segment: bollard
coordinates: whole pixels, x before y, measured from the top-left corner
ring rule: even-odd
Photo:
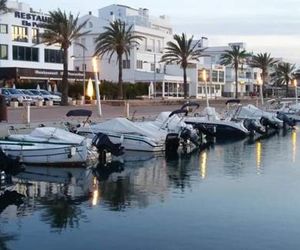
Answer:
[[[9,121],[7,119],[7,109],[6,100],[4,95],[0,95],[0,122],[3,121],[7,121],[5,122]]]
[[[31,117],[30,113],[31,109],[30,111],[31,103],[29,102],[25,102],[24,100],[23,105],[24,109],[23,114],[23,122],[26,124],[30,124],[30,115]]]
[[[130,106],[128,101],[125,101],[124,104],[124,116],[127,118],[129,118],[130,114]]]

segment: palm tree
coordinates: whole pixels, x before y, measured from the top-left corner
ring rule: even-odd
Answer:
[[[223,66],[224,65],[228,66],[229,65],[233,67],[235,71],[235,79],[236,87],[235,94],[235,98],[238,98],[238,73],[239,65],[244,63],[244,61],[249,55],[245,50],[240,48],[240,46],[232,46],[232,49],[230,50],[225,50],[225,53],[221,55],[220,62]]]
[[[176,34],[173,36],[174,42],[171,41],[167,43],[167,47],[165,48],[165,52],[161,58],[161,62],[165,62],[167,64],[171,64],[175,63],[179,65],[180,65],[183,70],[184,93],[184,98],[186,99],[188,94],[187,75],[186,70],[189,64],[193,61],[199,61],[199,57],[200,57],[203,50],[198,48],[199,41],[197,42],[193,45],[193,35],[191,38],[187,39],[186,34],[184,33],[183,32],[181,36]]]
[[[109,26],[104,26],[104,32],[99,35],[96,40],[95,55],[102,57],[106,54],[110,55],[109,56],[109,64],[113,56],[116,52],[119,73],[118,74],[118,98],[123,100],[123,86],[122,82],[123,64],[123,57],[124,53],[127,61],[130,54],[130,50],[135,46],[139,45],[138,40],[141,40],[145,37],[138,35],[134,35],[133,30],[133,25],[126,27],[126,23],[120,20],[114,20],[116,21],[110,22]]]
[[[60,45],[63,55],[63,66],[62,89],[62,98],[61,105],[68,105],[68,91],[69,87],[68,80],[68,50],[72,44],[76,44],[83,47],[83,45],[74,41],[86,34],[90,31],[82,32],[81,30],[86,24],[88,20],[78,25],[78,14],[75,18],[71,13],[67,14],[59,9],[57,10],[49,12],[51,22],[41,25],[46,30],[41,35],[41,42],[49,46],[56,44]]]
[[[269,69],[274,66],[274,64],[278,62],[278,61],[273,58],[272,58],[270,53],[260,53],[251,57],[250,66],[254,68],[258,68],[262,70],[261,77],[262,75],[262,82],[264,91],[265,93],[265,85],[266,85],[269,74]]]
[[[7,0],[0,0],[0,12],[4,12],[4,13],[8,11],[7,4]]]
[[[294,78],[293,73],[295,72],[296,68],[295,64],[291,64],[286,62],[282,62],[274,66],[275,71],[274,72],[272,75],[272,80],[273,80],[275,85],[280,86],[286,85],[286,97],[288,97],[289,85],[289,84]]]

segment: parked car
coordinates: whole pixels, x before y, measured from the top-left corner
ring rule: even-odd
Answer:
[[[32,94],[41,95],[39,96],[43,97],[44,101],[53,101],[54,104],[60,104],[61,100],[61,97],[56,95],[53,95],[49,92],[45,90],[42,90],[30,89],[30,92],[34,93]]]
[[[41,96],[33,93],[31,91],[26,89],[22,89],[21,91],[26,95],[30,96],[32,99],[32,103],[36,105],[38,101],[42,101],[45,99]]]
[[[57,91],[56,92],[54,91],[49,93],[52,93],[50,94],[56,95],[60,97],[62,97],[62,93]],[[73,100],[73,98],[69,97],[68,98],[68,102]]]
[[[10,102],[15,101],[19,103],[19,104],[23,104],[25,102],[32,102],[32,98],[28,95],[24,94],[21,90],[12,88],[1,88],[1,94],[4,95],[7,101],[7,104],[10,104]]]

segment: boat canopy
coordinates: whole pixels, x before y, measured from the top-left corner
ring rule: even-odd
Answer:
[[[22,135],[23,134],[11,135],[10,134],[9,139],[13,140],[28,141],[33,141],[40,142],[44,141],[61,143],[80,144],[85,139],[84,137],[67,131],[59,128],[49,127],[38,127],[40,128],[35,128],[30,134]]]
[[[151,137],[151,138],[155,136],[151,131],[149,131],[141,126],[138,125],[133,122],[132,122],[125,118],[115,118],[104,122],[92,125],[91,126],[92,131],[96,132],[98,131],[105,132],[109,132],[126,133],[137,134],[139,135]]]

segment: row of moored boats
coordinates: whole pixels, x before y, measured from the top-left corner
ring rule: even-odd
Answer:
[[[154,121],[133,121],[119,117],[99,123],[86,122],[71,126],[63,128],[39,126],[27,134],[10,133],[6,138],[0,140],[1,151],[0,156],[2,163],[9,162],[14,164],[47,165],[59,166],[64,165],[77,165],[84,166],[103,158],[108,153],[117,157],[121,155],[126,151],[165,152],[169,154],[175,154],[179,151],[188,152],[203,146],[212,138],[221,139],[243,138],[249,136],[263,135],[282,128],[293,128],[300,119],[300,106],[283,104],[279,109],[279,103],[275,103],[277,108],[260,109],[252,105],[241,105],[238,100],[229,100],[227,104],[227,110],[221,114],[217,113],[214,107],[208,107],[199,112],[199,105],[190,101],[174,112],[161,112]],[[91,111],[85,110],[72,110],[66,116],[91,116]]]

